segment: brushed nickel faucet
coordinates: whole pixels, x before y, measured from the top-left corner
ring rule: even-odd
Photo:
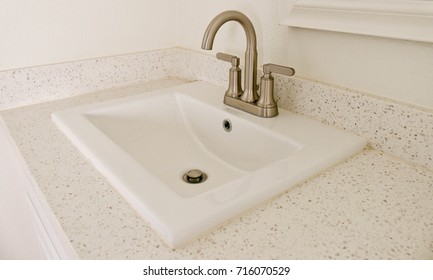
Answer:
[[[218,53],[217,58],[231,63],[232,67],[229,73],[229,86],[224,97],[224,104],[228,105],[260,117],[274,117],[278,115],[278,108],[273,96],[273,84],[274,80],[271,74],[271,72],[292,76],[295,72],[293,68],[271,64],[264,65],[264,74],[261,79],[260,93],[260,99],[257,90],[257,43],[255,30],[253,25],[247,16],[237,11],[225,11],[215,17],[208,26],[203,37],[202,44],[202,49],[208,50],[212,49],[215,36],[220,27],[228,21],[235,21],[241,24],[246,34],[245,70],[244,79],[244,91],[241,87],[241,70],[239,67],[239,58],[228,54]]]
[[[247,42],[246,47],[245,58],[244,91],[240,98],[243,102],[253,103],[258,99],[257,88],[257,50],[256,33],[252,22],[242,13],[235,11],[225,11],[214,18],[208,26],[205,32],[202,42],[202,49],[208,50],[212,49],[215,36],[220,27],[228,21],[235,21],[241,24],[246,34],[246,38]]]

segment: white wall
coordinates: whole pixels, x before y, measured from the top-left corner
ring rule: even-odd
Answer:
[[[294,39],[288,45],[288,49],[291,54],[290,59],[296,66],[299,75],[310,78],[353,89],[387,98],[428,108],[433,109],[433,44],[406,41],[338,33],[295,29],[289,32]]]
[[[99,57],[171,47],[175,45],[175,31],[176,9],[173,0],[45,0],[36,1],[32,0],[0,0],[0,70],[12,69]]]
[[[257,32],[259,56],[259,64],[271,62],[295,67],[298,76],[329,83],[433,109],[433,44],[320,31],[297,29],[279,25],[279,18],[287,12],[295,0],[114,0],[110,1],[98,0],[42,0],[38,1],[26,0],[0,0],[0,71],[9,69],[143,51],[179,46],[190,49],[205,52],[200,49],[201,42],[204,31],[213,17],[224,10],[233,9],[243,12],[253,21]],[[232,22],[223,26],[217,35],[213,51],[205,53],[228,52],[244,57],[245,37],[239,24]]]

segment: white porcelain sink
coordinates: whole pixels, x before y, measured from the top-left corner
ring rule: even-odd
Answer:
[[[177,247],[248,209],[293,187],[298,183],[363,149],[367,142],[362,138],[281,109],[279,117],[268,119],[260,118],[224,105],[222,101],[225,89],[203,82],[195,82],[177,87],[116,100],[79,107],[53,113],[52,118],[59,127],[108,179],[117,190],[160,235],[171,247]],[[185,173],[196,168],[207,174],[207,180],[197,184],[189,184],[182,179]]]

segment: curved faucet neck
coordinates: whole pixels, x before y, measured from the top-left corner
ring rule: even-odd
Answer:
[[[247,16],[237,11],[225,11],[214,18],[206,29],[202,43],[202,49],[208,50],[212,49],[215,36],[221,26],[229,21],[235,21],[241,24],[245,32],[246,36],[245,69],[244,80],[244,92],[241,97],[241,100],[245,102],[252,103],[258,99],[257,88],[257,41],[254,26]]]
[[[247,46],[247,51],[251,50],[255,51],[257,49],[256,45],[257,45],[256,35],[254,27],[251,21],[243,14],[239,12],[235,11],[226,11],[216,16],[211,22],[207,28],[204,35],[202,42],[202,49],[209,50],[213,49],[213,43],[217,32],[223,24],[229,21],[235,21],[239,23],[243,28],[246,35]]]

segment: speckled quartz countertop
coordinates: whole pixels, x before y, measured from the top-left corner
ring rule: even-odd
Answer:
[[[166,246],[152,229],[134,211],[69,141],[51,120],[51,112],[62,109],[182,84],[184,80],[166,79],[136,86],[98,92],[5,111],[1,113],[47,201],[80,258],[87,259],[433,259],[433,171],[424,167],[410,164],[373,149],[368,149],[311,179],[288,192],[229,221],[225,225],[174,251]]]

